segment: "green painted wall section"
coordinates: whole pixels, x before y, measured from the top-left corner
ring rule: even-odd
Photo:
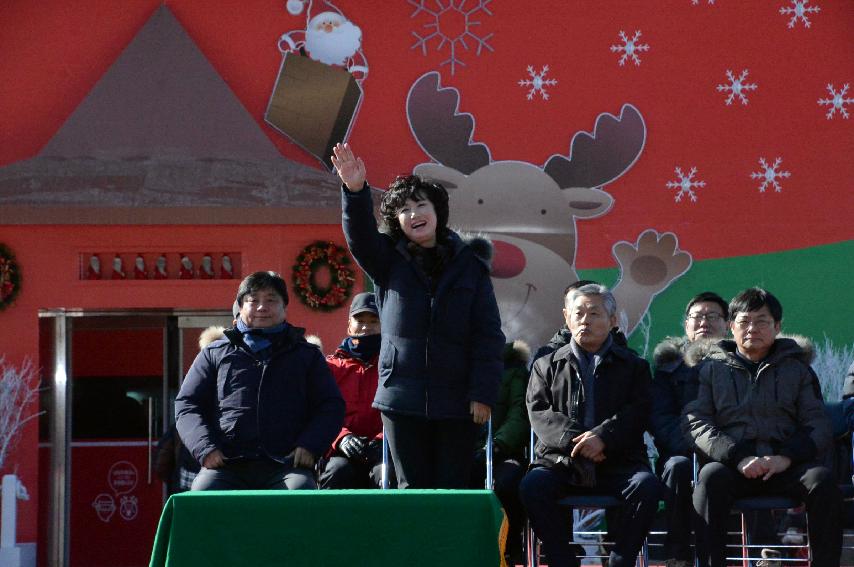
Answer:
[[[735,257],[695,262],[687,273],[654,299],[649,314],[651,324],[647,338],[639,327],[630,338],[630,346],[651,360],[654,347],[665,336],[682,334],[682,319],[686,303],[695,294],[706,290],[715,291],[727,300],[743,289],[756,285],[766,288],[777,296],[784,308],[783,333],[809,336],[819,348],[819,357],[813,365],[819,373],[827,397],[836,397],[844,372],[854,357],[854,240],[824,246],[753,256]],[[579,277],[599,281],[607,285],[614,285],[619,275],[617,269],[579,270]],[[831,341],[833,348],[828,351],[825,337]]]

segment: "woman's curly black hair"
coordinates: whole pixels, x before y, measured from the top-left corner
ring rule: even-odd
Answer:
[[[404,236],[398,220],[398,213],[408,199],[418,201],[426,199],[432,203],[437,217],[436,235],[438,240],[444,239],[448,231],[447,226],[449,215],[448,194],[445,188],[440,184],[427,181],[416,174],[406,176],[399,176],[390,185],[388,190],[383,196],[380,207],[381,216],[386,230],[393,238],[397,239]]]

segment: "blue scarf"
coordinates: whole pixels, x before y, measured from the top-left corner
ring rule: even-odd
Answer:
[[[610,333],[598,351],[594,353],[590,353],[585,350],[573,339],[571,341],[571,351],[573,355],[578,362],[581,374],[584,394],[584,410],[583,425],[589,429],[591,429],[597,425],[595,413],[595,372],[613,343]]]
[[[364,362],[366,362],[378,353],[380,349],[381,337],[380,333],[361,337],[348,337],[343,340],[339,348],[354,357]]]
[[[243,340],[253,353],[257,353],[271,346],[273,342],[267,338],[267,335],[272,335],[284,332],[289,325],[285,322],[269,328],[257,329],[248,327],[241,318],[238,318],[236,327],[243,335]]]

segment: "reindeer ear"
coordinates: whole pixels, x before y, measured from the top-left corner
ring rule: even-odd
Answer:
[[[592,218],[600,216],[609,210],[613,203],[613,199],[611,195],[599,189],[583,188],[574,187],[561,190],[562,194],[569,204],[570,210],[572,215],[578,218]]]
[[[439,164],[429,163],[418,164],[414,169],[413,173],[422,177],[428,181],[439,183],[447,189],[450,190],[456,189],[464,184],[467,176],[456,170]]]

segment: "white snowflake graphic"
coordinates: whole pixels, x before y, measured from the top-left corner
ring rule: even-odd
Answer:
[[[798,20],[803,21],[804,27],[809,28],[812,24],[805,14],[820,12],[820,7],[816,5],[814,6],[808,6],[811,0],[790,0],[792,6],[785,6],[780,8],[779,13],[783,15],[792,14],[792,16],[788,23],[788,28],[794,28]]]
[[[687,194],[692,202],[697,202],[697,196],[694,188],[706,187],[705,181],[695,180],[694,176],[697,172],[697,167],[692,167],[686,176],[682,171],[680,167],[676,167],[675,172],[679,179],[675,181],[670,181],[666,183],[667,187],[673,189],[679,189],[675,196],[675,202],[680,202],[683,196]]]
[[[826,116],[828,120],[832,119],[837,109],[844,119],[849,119],[849,113],[844,105],[854,103],[854,98],[845,97],[850,85],[847,83],[842,86],[838,94],[831,83],[826,86],[832,98],[819,99],[817,104],[824,106],[831,106]]]
[[[778,156],[770,167],[764,158],[760,157],[759,162],[764,171],[758,172],[751,172],[751,179],[763,179],[762,183],[759,188],[759,192],[765,192],[766,188],[770,185],[774,187],[775,192],[781,192],[781,187],[777,179],[792,177],[789,171],[777,171],[783,159]]]
[[[616,53],[621,52],[623,53],[619,60],[619,65],[623,66],[629,57],[634,62],[636,66],[640,65],[641,61],[637,56],[637,52],[644,52],[649,50],[651,46],[637,42],[642,34],[638,29],[630,40],[622,29],[619,33],[620,38],[623,42],[623,45],[614,45],[610,46],[610,50]]]
[[[533,100],[535,94],[539,92],[543,100],[549,100],[549,93],[545,90],[545,86],[554,86],[559,82],[555,79],[544,79],[545,75],[549,72],[549,65],[544,65],[539,73],[536,73],[534,67],[529,64],[527,71],[530,78],[519,80],[518,85],[525,87],[531,87],[527,94],[527,100]]]
[[[409,4],[415,6],[415,11],[411,15],[412,19],[422,12],[428,14],[432,19],[422,27],[432,31],[422,36],[413,31],[416,41],[411,49],[421,48],[423,55],[427,56],[428,42],[435,38],[439,39],[435,51],[441,51],[445,45],[449,45],[450,54],[449,58],[442,62],[441,67],[450,63],[451,75],[455,75],[456,65],[465,66],[464,62],[459,58],[459,47],[467,51],[469,47],[467,39],[477,45],[476,55],[480,56],[483,48],[494,51],[488,42],[494,34],[490,33],[485,36],[479,36],[471,30],[476,26],[480,26],[481,22],[473,19],[480,12],[487,15],[492,16],[492,12],[487,7],[491,0],[478,0],[474,7],[470,8],[464,7],[468,0],[432,0],[431,4],[436,4],[435,8],[426,7],[427,0],[408,0]]]
[[[731,84],[725,85],[721,84],[717,85],[717,91],[730,93],[726,101],[726,105],[731,105],[736,95],[743,105],[748,105],[748,100],[744,93],[746,91],[752,91],[757,89],[757,84],[744,82],[749,72],[746,68],[741,73],[737,79],[731,70],[727,70],[726,74]]]
[[[698,5],[700,4],[700,0],[692,0],[692,5]],[[710,5],[714,5],[715,4],[715,0],[708,0],[708,4]]]

